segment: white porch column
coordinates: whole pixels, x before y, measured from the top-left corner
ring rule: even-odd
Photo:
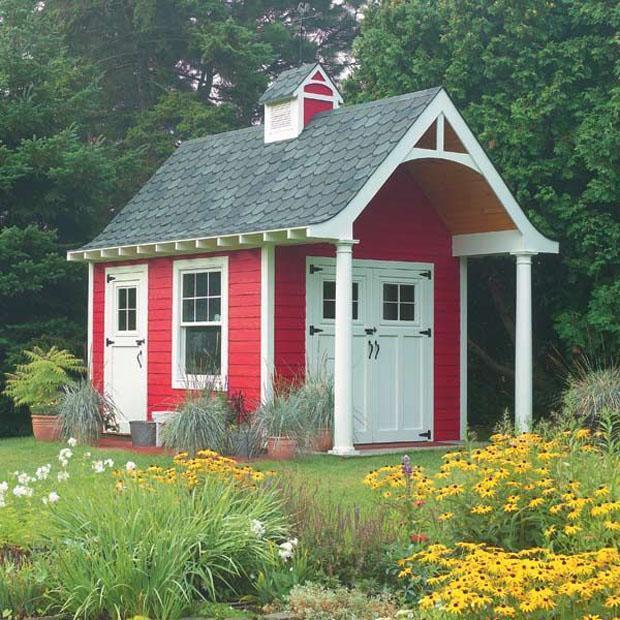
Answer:
[[[532,348],[532,308],[531,277],[532,253],[515,253],[516,257],[516,323],[515,346],[515,423],[517,432],[526,432],[531,429],[532,421],[532,393],[533,375]]]
[[[336,297],[335,322],[334,401],[334,447],[331,453],[338,455],[350,455],[356,453],[353,444],[352,370],[352,256],[353,240],[339,241],[336,245]]]

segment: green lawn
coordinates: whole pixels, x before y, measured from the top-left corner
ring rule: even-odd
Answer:
[[[270,470],[289,476],[297,481],[303,481],[316,488],[318,494],[331,497],[343,503],[372,506],[373,496],[369,489],[361,484],[363,477],[370,471],[384,465],[399,463],[403,454],[388,455],[353,458],[342,458],[325,455],[303,457],[292,461],[257,461],[251,465],[263,471]],[[37,442],[31,437],[0,440],[0,482],[17,470],[33,473],[38,466],[48,463],[56,463],[58,452],[65,445],[58,443],[47,443]],[[120,467],[130,459],[140,467],[151,465],[168,466],[171,462],[171,457],[140,454],[122,450],[89,448],[94,458],[112,458]],[[421,450],[408,452],[414,465],[420,465],[432,470],[439,468],[444,450]]]

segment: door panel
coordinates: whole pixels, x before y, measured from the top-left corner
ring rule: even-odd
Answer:
[[[113,402],[119,415],[120,432],[128,433],[130,429],[129,424],[130,420],[145,420],[147,416],[147,349],[146,345],[147,327],[147,272],[145,264],[137,266],[112,268],[106,269],[105,322],[105,342],[104,391]]]
[[[353,260],[353,277],[357,301],[353,323],[353,369],[354,442],[359,443],[410,441],[421,441],[420,435],[432,428],[433,405],[432,386],[432,331],[433,309],[432,280],[428,277],[430,264]],[[334,367],[334,335],[335,261],[331,259],[309,259],[317,268],[314,273],[307,272],[307,327],[318,328],[312,336],[308,331],[307,344],[309,368],[322,365],[332,374]],[[430,337],[423,333],[430,328]]]

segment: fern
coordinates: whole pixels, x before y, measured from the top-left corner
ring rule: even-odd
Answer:
[[[47,350],[37,347],[23,352],[28,361],[17,365],[14,373],[7,373],[7,380],[4,394],[13,399],[16,405],[26,405],[32,407],[50,408],[56,404],[59,398],[61,388],[74,382],[76,376],[83,375],[86,370],[81,360],[66,350],[60,349],[54,346]]]

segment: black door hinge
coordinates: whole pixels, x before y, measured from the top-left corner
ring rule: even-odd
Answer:
[[[430,270],[425,271],[419,273],[420,276],[426,278],[430,280],[432,278],[432,274]]]
[[[323,329],[317,328],[315,326],[311,325],[309,327],[309,335],[312,336],[316,334],[324,331]]]
[[[116,279],[114,275],[108,274],[106,277],[106,282],[109,283],[112,281],[114,281]]]
[[[418,333],[421,335],[425,335],[431,338],[432,332],[431,328],[429,328],[425,330],[422,330]]]
[[[423,437],[429,440],[431,439],[431,431],[430,429],[427,431],[418,435],[421,437]]]
[[[110,344],[114,344],[114,341],[108,338],[107,337],[105,341],[106,347],[112,345]]]
[[[313,264],[310,264],[309,269],[309,273],[312,274],[313,274],[317,272],[323,271],[323,268]]]

